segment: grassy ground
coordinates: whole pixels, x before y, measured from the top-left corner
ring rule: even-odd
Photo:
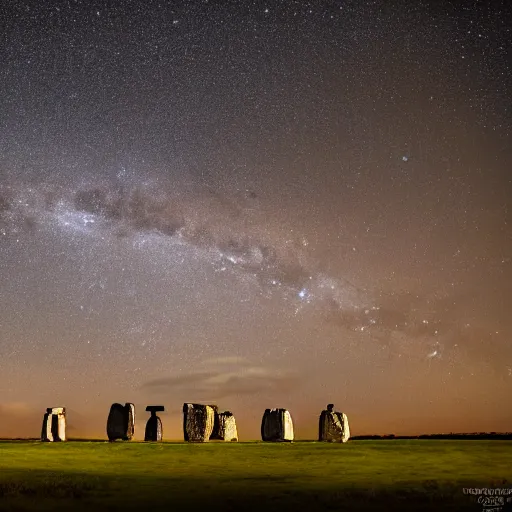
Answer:
[[[307,442],[288,444],[240,443],[225,444],[131,443],[73,442],[57,444],[34,442],[0,442],[0,510],[191,510],[205,507],[209,510],[309,511],[342,510],[483,510],[476,497],[463,494],[463,487],[512,487],[512,441],[486,441],[404,440],[380,441],[352,441],[344,445]]]

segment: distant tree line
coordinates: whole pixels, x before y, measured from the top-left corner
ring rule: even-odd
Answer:
[[[478,432],[474,433],[455,433],[433,434],[424,434],[416,436],[398,436],[393,434],[381,435],[352,436],[351,440],[378,440],[401,439],[458,439],[456,440],[465,439],[489,439],[512,440],[512,432],[501,433],[493,432]]]

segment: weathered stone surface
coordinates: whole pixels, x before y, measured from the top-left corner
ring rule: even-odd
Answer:
[[[322,411],[319,420],[319,441],[332,442],[339,442],[344,443],[348,441],[350,437],[350,430],[347,416],[343,413],[334,411],[334,404],[329,404],[326,410]]]
[[[131,440],[134,434],[135,414],[135,409],[133,403],[126,403],[124,406],[118,403],[114,403],[111,407],[107,421],[107,434],[109,441],[114,441],[118,439],[127,440]]]
[[[157,442],[162,441],[163,433],[163,428],[161,420],[156,414],[156,412],[164,411],[165,410],[164,406],[146,406],[146,411],[152,413],[146,424],[145,433],[145,441],[150,441]]]
[[[235,418],[231,412],[227,411],[218,414],[218,421],[219,425],[217,439],[229,442],[233,442],[238,441],[238,437],[236,423]]]
[[[53,442],[52,425],[52,414],[48,412],[44,414],[41,435],[41,441],[48,442]]]
[[[183,408],[183,413],[184,417],[183,421],[184,437],[185,441],[192,442],[208,442],[214,430],[215,416],[215,410],[212,406],[199,404],[184,403]]]
[[[134,404],[130,403],[125,403],[125,407],[127,410],[128,422],[128,426],[127,431],[126,440],[130,440],[133,438],[135,429],[135,408]]]
[[[41,436],[41,440],[47,442],[58,442],[66,440],[66,423],[65,408],[58,407],[60,408],[48,408],[44,416]]]
[[[293,441],[294,439],[293,422],[290,413],[285,409],[266,409],[262,419],[261,432],[262,440],[272,442]]]
[[[209,438],[211,440],[216,440],[220,439],[220,435],[219,430],[220,427],[219,422],[219,415],[218,406],[209,404],[208,406],[213,409],[214,416],[213,427],[212,432]]]
[[[127,430],[127,424],[125,407],[119,403],[115,403],[111,406],[107,422],[107,435],[110,441],[121,439],[126,436]]]

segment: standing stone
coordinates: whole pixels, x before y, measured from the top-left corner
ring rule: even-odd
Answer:
[[[334,404],[328,404],[327,409],[322,412],[319,419],[319,441],[332,442],[339,442],[344,443],[348,441],[350,437],[350,432],[348,420],[346,414],[339,412],[334,412]]]
[[[229,442],[234,442],[238,441],[237,427],[235,419],[232,413],[228,411],[218,414],[218,420],[219,426],[218,431],[218,435],[217,439]]]
[[[162,423],[160,418],[156,414],[156,412],[162,412],[165,410],[164,406],[147,406],[146,411],[152,413],[146,424],[145,433],[145,441],[150,441],[157,442],[162,441],[163,431]]]
[[[215,418],[215,410],[212,406],[199,404],[184,403],[183,408],[183,413],[184,417],[183,421],[184,437],[185,441],[192,442],[208,442],[214,430]]]
[[[213,427],[212,432],[210,435],[209,440],[216,440],[220,439],[220,434],[219,430],[220,428],[219,419],[219,415],[218,406],[209,404],[208,406],[213,409],[214,418],[213,423]]]
[[[115,403],[111,406],[107,422],[107,434],[109,441],[114,441],[118,439],[127,440],[131,440],[134,434],[135,416],[135,409],[133,403],[126,403],[124,406],[118,403]]]
[[[262,440],[272,442],[281,442],[286,441],[290,442],[294,440],[293,422],[290,413],[285,409],[266,409],[262,419],[261,432]]]
[[[52,428],[52,416],[51,412],[49,413],[47,408],[47,412],[44,414],[41,435],[41,441],[46,442],[52,442],[53,440],[53,436],[51,426]]]
[[[41,436],[41,440],[45,442],[55,442],[66,441],[66,423],[65,408],[61,407],[54,408],[47,408],[47,411],[44,416]]]

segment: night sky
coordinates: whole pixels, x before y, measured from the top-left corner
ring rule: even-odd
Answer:
[[[262,413],[267,406],[290,409],[298,438],[314,438],[320,411],[331,401],[348,416],[353,434],[511,431],[512,353],[512,6],[509,1],[446,2],[411,0],[240,1],[2,0],[0,22],[0,436],[38,436],[45,407],[66,406],[70,436],[105,437],[106,420],[111,402],[136,403],[138,438],[143,435],[147,404],[164,404],[164,438],[181,438],[181,405],[186,401],[214,403],[236,415],[241,440],[258,438]]]

